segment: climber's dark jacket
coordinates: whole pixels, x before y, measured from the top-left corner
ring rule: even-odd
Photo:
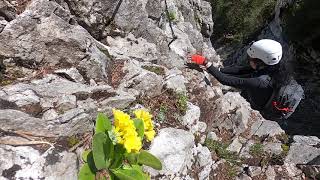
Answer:
[[[212,74],[221,84],[231,86],[242,90],[242,94],[247,100],[251,104],[252,108],[258,110],[262,110],[265,106],[271,96],[273,91],[270,72],[267,68],[259,70],[255,70],[249,67],[233,66],[235,67],[227,67],[220,69],[220,70],[213,66],[211,66],[207,69],[210,74]]]

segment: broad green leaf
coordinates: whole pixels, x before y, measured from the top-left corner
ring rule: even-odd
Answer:
[[[144,175],[145,179],[150,180],[150,176],[147,174],[143,172],[142,166],[138,165],[132,165],[131,167],[136,170],[139,171]]]
[[[123,161],[125,151],[126,151],[124,147],[121,145],[116,145],[114,148],[114,156],[113,161],[110,167],[110,169],[115,169],[121,166]]]
[[[137,162],[140,164],[146,165],[153,168],[157,170],[161,170],[162,169],[162,165],[159,159],[153,155],[146,151],[145,150],[141,150],[137,158]]]
[[[82,156],[82,160],[85,162],[89,162],[87,160],[88,154],[92,151],[90,150],[87,150],[83,151]]]
[[[128,160],[131,165],[133,164],[137,164],[137,162],[138,154],[136,153],[126,153],[125,156],[127,160]]]
[[[121,180],[119,178],[114,175],[114,173],[112,173],[112,170],[108,172],[110,172],[110,180]]]
[[[128,166],[128,168],[113,170],[111,170],[115,176],[121,180],[146,180],[146,179],[143,172],[136,169],[130,167],[130,169]]]
[[[95,175],[94,171],[93,173],[86,162],[81,168],[79,173],[78,180],[95,180]]]
[[[87,162],[89,166],[89,168],[90,168],[92,172],[97,172],[98,171],[96,167],[94,162],[93,155],[92,151],[91,150],[87,156]]]
[[[110,121],[108,117],[104,114],[102,113],[98,113],[96,120],[95,133],[101,132],[105,133],[107,131],[111,130],[112,126]]]
[[[137,131],[138,135],[142,140],[144,136],[144,124],[143,120],[139,119],[134,119],[133,122],[134,120],[134,124]]]
[[[93,141],[92,148],[94,162],[97,169],[100,170],[106,168],[108,168],[109,163],[113,157],[114,147],[110,139],[105,133],[99,132],[100,133],[96,133],[93,137]]]

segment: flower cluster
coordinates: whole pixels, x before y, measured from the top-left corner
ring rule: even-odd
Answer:
[[[116,135],[117,143],[122,144],[123,144],[128,153],[133,152],[137,152],[141,149],[142,145],[142,143],[140,137],[138,137],[138,134],[134,125],[134,122],[131,120],[129,115],[119,110],[113,110],[114,120],[114,126],[113,130]]]
[[[134,122],[130,117],[131,116],[119,110],[117,110],[113,109],[114,121],[114,126],[112,130],[114,138],[115,139],[117,143],[121,144],[124,146],[128,153],[133,152],[138,152],[142,147],[142,137],[139,137]],[[154,139],[155,133],[153,124],[152,119],[152,115],[148,112],[144,110],[140,109],[135,111],[134,110],[135,117],[143,121],[144,130],[144,134],[146,138],[148,141],[152,141]]]
[[[144,133],[148,141],[152,141],[155,135],[155,132],[153,128],[154,128],[152,121],[152,116],[149,112],[139,109],[141,110],[138,110],[134,111],[134,113],[136,117],[137,118],[142,119],[144,123]]]

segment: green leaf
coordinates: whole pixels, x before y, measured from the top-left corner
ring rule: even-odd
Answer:
[[[93,155],[92,151],[91,150],[87,156],[87,162],[92,172],[97,172],[98,171],[96,167],[94,162]]]
[[[82,156],[82,160],[85,162],[89,162],[87,161],[88,155],[91,151],[92,150],[86,150],[84,152],[83,150]]]
[[[126,153],[125,156],[127,160],[128,160],[131,165],[133,164],[137,164],[137,162],[138,154],[136,153]]]
[[[145,179],[150,180],[150,176],[147,174],[143,172],[142,166],[138,165],[133,165],[131,166],[134,170],[135,168],[138,172],[139,171],[144,175]]]
[[[79,173],[78,180],[95,180],[95,173],[91,171],[91,170],[88,164],[86,162],[81,168]]]
[[[138,135],[142,140],[144,136],[144,124],[143,120],[139,119],[134,119],[133,122],[134,120],[134,124],[137,131]]]
[[[110,167],[111,169],[115,169],[121,166],[124,158],[124,154],[126,150],[125,149],[122,145],[116,145],[114,149],[114,153],[115,151],[113,161]]]
[[[105,133],[107,131],[111,130],[112,128],[111,122],[110,121],[106,115],[102,113],[98,113],[96,120],[95,134],[96,133],[101,132]]]
[[[111,171],[113,170],[109,171],[110,173],[109,172],[110,178],[110,180],[119,180],[119,178],[115,176],[115,174]]]
[[[126,167],[126,168],[114,170],[111,170],[115,176],[121,180],[146,180],[146,178],[143,172],[139,170],[138,170],[135,168],[130,167]]]
[[[153,168],[157,170],[161,170],[162,169],[162,165],[159,159],[153,155],[148,152],[144,150],[141,150],[138,156],[137,161],[140,164],[146,165]]]
[[[97,169],[99,170],[103,169],[108,168],[113,157],[114,147],[114,146],[111,141],[107,134],[100,132],[98,133],[97,133],[93,136],[93,140],[92,149],[94,162]]]

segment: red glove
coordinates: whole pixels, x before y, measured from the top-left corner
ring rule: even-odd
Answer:
[[[204,65],[206,60],[207,59],[203,56],[195,54],[196,55],[192,55],[191,58],[192,62],[193,62],[199,65]]]

